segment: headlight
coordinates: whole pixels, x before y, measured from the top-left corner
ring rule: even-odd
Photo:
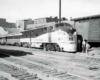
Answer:
[[[76,32],[74,32],[73,35],[76,35]]]

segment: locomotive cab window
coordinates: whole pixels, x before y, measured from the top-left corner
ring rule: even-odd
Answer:
[[[64,23],[60,23],[55,25],[56,27],[60,27],[64,26]]]

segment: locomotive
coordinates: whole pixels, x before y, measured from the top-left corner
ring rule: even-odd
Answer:
[[[45,50],[55,51],[53,50],[60,51],[75,52],[77,51],[77,35],[76,30],[72,27],[73,26],[65,22],[60,22],[62,23],[57,23],[42,25],[40,25],[32,29],[22,31],[21,33],[17,34],[13,34],[0,37],[0,43],[3,44],[7,44],[20,46],[27,47],[41,48]]]

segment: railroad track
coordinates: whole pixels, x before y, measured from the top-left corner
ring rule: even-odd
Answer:
[[[52,52],[48,51],[50,52],[44,51],[39,51],[37,52],[33,53],[35,52],[31,52],[35,55],[39,56],[52,57],[56,58],[57,57],[58,58],[65,59],[69,60],[67,59],[75,61],[78,62],[76,61],[82,62],[87,64],[88,63],[92,62],[96,63],[100,63],[100,56],[98,55],[99,56],[94,56],[86,55],[86,53],[83,54],[82,52],[83,55],[79,55],[79,53],[77,54],[78,53],[74,54],[62,52],[58,52],[54,53],[56,52]],[[80,54],[81,54],[81,53],[80,52]]]
[[[38,78],[36,74],[33,74],[28,71],[27,70],[22,68],[19,66],[14,65],[11,63],[5,60],[1,59],[0,60],[1,60],[0,63],[0,71],[4,72],[12,76],[8,77],[9,79],[7,80],[34,80],[32,79],[37,80],[43,80],[39,78]],[[6,74],[2,75],[5,76],[5,75]],[[0,78],[0,80],[1,80],[1,79]]]
[[[67,73],[65,72],[66,70],[65,71],[60,69],[57,69],[53,67],[51,67],[47,65],[42,64],[35,62],[32,61],[32,57],[29,61],[29,57],[28,60],[26,56],[26,58],[24,57],[25,58],[21,57],[23,58],[15,57],[11,56],[13,57],[7,58],[6,59],[7,61],[12,62],[15,64],[20,65],[24,67],[26,67],[32,71],[35,72],[35,73],[40,75],[40,76],[39,77],[41,76],[46,76],[46,79],[50,80],[48,79],[53,80],[67,80],[65,79],[72,80],[93,80],[91,79],[77,75],[71,73]],[[41,75],[39,74],[42,73],[41,74],[43,75]]]
[[[8,78],[1,76],[0,75],[0,80],[10,80]]]
[[[63,60],[59,58],[50,58],[52,59],[48,58],[51,56],[46,57],[48,56],[46,56],[42,58],[38,56],[34,56],[30,55],[32,56],[28,55],[30,56],[23,56],[23,58],[31,61],[36,61],[33,59],[38,57],[40,59],[36,62],[41,61],[43,65],[44,64],[46,63],[47,64],[45,65],[50,65],[48,64],[46,62],[47,59],[48,63],[51,62],[54,64],[49,64],[54,66],[51,66],[55,68],[59,71],[63,71],[61,72],[65,71],[64,72],[72,73],[82,76],[91,78],[92,77],[90,76],[91,74],[93,79],[93,74],[95,78],[95,75],[94,74],[96,70],[98,70],[98,72],[100,72],[99,69],[100,69],[99,64],[98,62],[98,65],[94,63],[95,64],[91,63],[93,64],[90,63],[86,64],[85,62],[85,64],[81,62],[82,63],[70,61],[68,57],[67,60],[65,57],[65,61],[63,57]],[[55,63],[60,64],[60,67],[62,64],[62,67],[59,68],[59,65],[55,65],[57,64]],[[81,73],[84,72],[86,73]],[[86,74],[87,72],[87,76]],[[60,69],[62,70],[59,70]]]
[[[44,79],[42,80],[67,80],[65,79],[70,80],[86,80],[75,76],[74,74],[74,76],[69,74],[64,73],[60,73],[55,70],[53,70],[47,69],[42,66],[42,67],[38,65],[32,64],[31,63],[23,64],[23,61],[22,64],[20,60],[17,62],[16,60],[17,64],[12,63],[6,60],[2,59],[1,61],[6,62],[4,63],[0,62],[0,71],[3,71],[8,73],[12,75],[11,76],[18,79],[19,80],[40,80]],[[37,73],[37,77],[38,75],[40,76],[39,77],[43,78],[42,79],[38,79],[37,78],[35,74],[33,73],[31,72],[33,72]],[[39,75],[40,74],[41,73],[43,75]],[[19,64],[17,63],[20,62]],[[21,68],[20,66],[21,64]]]
[[[38,57],[40,56],[43,57],[52,58],[52,59],[56,58],[55,61],[59,61],[64,60],[72,62],[79,65],[83,65],[85,67],[90,67],[88,66],[92,65],[90,66],[95,65],[97,66],[100,65],[100,57],[89,56],[85,56],[72,54],[67,54],[62,53],[60,54],[61,53],[57,54],[59,53],[55,54],[57,53],[53,54],[48,53],[50,54],[44,53],[32,53]],[[60,59],[62,60],[59,60]]]
[[[95,59],[93,58],[92,60],[92,57],[87,57],[89,58],[85,57],[81,58],[75,58],[78,56],[75,57],[74,55],[73,57],[69,58],[68,56],[68,58],[64,58],[64,57],[60,59],[58,56],[56,59],[54,55],[54,57],[52,56],[47,56],[46,54],[44,58],[46,59],[43,60],[43,58],[40,58],[44,55],[41,56],[41,54],[39,58],[39,56],[40,55],[36,56],[36,58],[38,57],[40,60],[39,61],[44,60],[42,61],[42,64],[46,63],[46,65],[49,65],[45,62],[47,59],[48,63],[52,61],[54,61],[56,65],[57,62],[63,63],[62,62],[61,59],[63,59],[63,62],[64,60],[67,61],[67,64],[66,63],[65,61],[64,64],[61,64],[63,65],[67,68],[62,69],[64,68],[61,69],[61,71],[63,71],[76,74],[82,76],[92,78],[94,80],[96,80],[98,78],[95,76],[99,76],[99,75],[100,71],[100,65],[99,67],[100,63],[98,57],[95,63],[95,61],[96,57]],[[35,57],[33,56],[31,54],[30,58],[28,55],[28,57],[24,56],[22,57],[24,58],[31,61],[36,61],[34,59]],[[94,61],[92,62],[88,60],[90,60]],[[51,59],[51,60],[48,59],[52,58]],[[71,62],[71,58],[72,58],[72,60]],[[67,65],[65,65],[64,65],[65,63]],[[73,67],[76,66],[75,68]],[[60,71],[59,68],[58,70]],[[84,72],[86,73],[81,73]],[[100,77],[97,77],[99,78],[100,78]],[[69,66],[70,65],[72,66]]]
[[[95,80],[99,79],[98,80],[100,79],[99,77],[97,78],[95,77],[94,79],[94,76],[90,76],[88,79],[87,76],[81,75],[74,73],[77,72],[72,69],[76,69],[74,68],[70,68],[70,70],[69,70],[70,65],[68,68],[68,69],[64,70],[65,68],[64,69],[60,69],[56,67],[50,66],[48,64],[51,60],[55,62],[53,63],[61,62],[60,59],[63,60],[67,61],[68,62],[72,65],[72,64],[76,64],[78,65],[76,70],[80,70],[78,68],[82,67],[83,68],[88,68],[88,65],[91,65],[89,64],[94,65],[94,64],[97,66],[91,67],[90,66],[90,71],[91,73],[93,69],[94,71],[99,69],[98,65],[100,64],[100,59],[95,57],[85,56],[72,55],[66,54],[67,55],[63,54],[59,54],[58,56],[58,53],[52,54],[55,52],[47,52],[39,51],[37,54],[37,51],[35,55],[33,52],[34,56],[35,56],[39,58],[43,57],[43,59],[39,60],[40,61],[42,61],[44,59],[45,60],[43,62],[35,62],[33,55],[28,56],[16,57],[12,56],[4,59],[6,60],[4,61],[8,61],[10,65],[12,63],[16,64],[14,65],[15,67],[17,63],[18,66],[22,66],[19,68],[21,69],[25,68],[25,71],[27,67],[28,70],[28,74],[29,72],[40,75],[38,76],[40,79],[49,80],[67,80],[65,79],[72,80],[70,79],[74,80],[73,78],[75,78],[75,80]],[[50,60],[48,60],[48,58],[53,58]],[[66,75],[71,75],[70,77]],[[72,71],[74,72],[72,74],[71,70]],[[8,53],[7,55],[9,55]],[[47,58],[45,59],[44,58]],[[49,61],[46,61],[47,60]]]

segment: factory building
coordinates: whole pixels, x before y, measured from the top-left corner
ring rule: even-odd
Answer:
[[[34,24],[28,24],[26,29],[31,29],[41,26],[39,27],[47,25],[49,22],[50,24],[55,21],[54,20],[52,17],[45,17],[47,18],[42,18],[34,19]]]
[[[22,30],[26,30],[27,25],[29,24],[33,24],[35,22],[31,19],[27,19],[23,20],[19,20],[16,22],[17,28],[21,28]]]
[[[77,18],[72,19],[74,22],[74,26],[76,30],[79,35],[83,35],[81,36],[89,42],[100,42],[100,15],[91,15],[93,16],[89,16]]]
[[[0,26],[5,27],[6,27],[6,19],[2,18],[0,18]]]
[[[9,28],[16,28],[16,23],[14,23],[6,22],[6,27]]]
[[[15,23],[7,22],[6,19],[2,18],[0,18],[0,26],[8,28],[15,28],[16,26],[16,24]]]

